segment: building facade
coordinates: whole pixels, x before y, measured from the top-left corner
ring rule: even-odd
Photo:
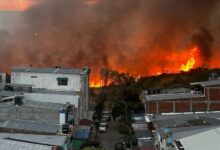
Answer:
[[[186,90],[183,91],[179,90],[175,90],[178,91],[180,92],[174,92],[174,90],[171,92],[164,93],[150,94],[146,91],[143,91],[140,97],[145,107],[145,112],[149,114],[154,114],[169,113],[173,112],[174,113],[193,112],[206,111],[219,111],[220,109],[220,79],[216,80],[201,82],[191,83],[192,86],[199,86],[201,90],[200,91]]]
[[[78,112],[79,119],[87,118],[88,114],[88,108],[89,86],[89,77],[90,71],[87,67],[78,69],[72,68],[64,68],[60,67],[50,68],[45,68],[23,67],[16,67],[12,69],[11,76],[11,82],[10,86],[12,86],[14,90],[18,91],[22,89],[22,94],[24,95],[24,99],[27,100],[46,102],[59,103],[64,104],[69,103],[73,105],[78,109],[77,114]]]
[[[6,83],[6,74],[4,73],[0,73],[0,89],[1,91],[4,87]]]

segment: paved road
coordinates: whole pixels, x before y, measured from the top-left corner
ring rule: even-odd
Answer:
[[[100,141],[103,145],[103,147],[107,150],[114,150],[114,147],[115,143],[124,141],[122,139],[122,135],[118,133],[118,131],[116,127],[116,121],[115,123],[112,119],[109,123],[109,125],[108,129],[106,133],[98,133],[98,141]]]

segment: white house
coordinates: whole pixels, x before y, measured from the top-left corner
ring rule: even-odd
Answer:
[[[78,113],[79,119],[88,118],[88,107],[89,85],[89,77],[90,71],[87,67],[78,69],[74,68],[64,68],[60,67],[50,68],[46,68],[24,67],[16,67],[12,69],[11,76],[11,86],[17,91],[21,90],[23,95],[24,95],[24,99],[28,100],[46,102],[60,103],[64,104],[69,103],[73,105],[78,109]]]

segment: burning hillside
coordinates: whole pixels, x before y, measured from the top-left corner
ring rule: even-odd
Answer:
[[[188,70],[198,67],[220,67],[219,62],[220,36],[220,22],[219,18],[220,12],[220,5],[218,0],[209,1],[205,0],[198,1],[192,0],[177,1],[177,0],[118,0],[47,0],[20,0],[21,3],[10,3],[6,0],[1,0],[0,5],[0,46],[0,69],[3,71],[9,71],[12,66],[32,65],[35,66],[56,66],[79,67],[88,66],[92,69],[91,80],[92,86],[101,86],[99,74],[101,68],[107,68],[121,72],[126,72],[134,76],[153,75],[164,73],[175,73]]]

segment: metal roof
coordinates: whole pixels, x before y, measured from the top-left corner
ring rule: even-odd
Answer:
[[[0,142],[0,149],[3,150],[51,150],[52,148],[52,146],[41,145],[39,144],[28,143],[17,141],[9,140],[5,139],[1,139]]]
[[[188,93],[170,93],[166,94],[162,94],[150,95],[145,95],[145,99],[149,101],[153,101],[157,100],[155,101],[168,100],[176,100],[174,99],[179,100],[184,99],[195,98],[199,98],[204,97],[204,94],[200,94]]]
[[[28,107],[38,108],[52,110],[57,110],[57,111],[65,109],[65,105],[63,104],[56,103],[46,102],[42,102],[34,101],[26,100],[24,104],[21,106]]]
[[[166,119],[162,120],[158,120],[156,121],[157,125],[161,128],[168,127],[173,127],[182,125],[187,124],[187,121],[190,120],[199,119],[197,116],[193,115],[190,116],[180,117]]]
[[[51,133],[56,134],[58,130],[59,132],[61,128],[61,126],[57,124],[55,124],[45,123],[32,121],[16,120],[8,120],[4,122],[5,123],[0,124],[0,127],[10,129],[17,129],[29,131],[43,132],[47,133]]]
[[[42,109],[53,110],[57,111],[61,110],[65,110],[66,108],[65,104],[58,103],[46,102],[33,101],[29,100],[22,101],[25,102],[20,106],[21,108],[24,107],[40,108]],[[10,102],[5,102],[0,103],[0,108],[10,107],[15,106],[14,103],[14,101]]]
[[[145,138],[152,137],[152,136],[149,130],[145,129],[147,130],[136,130],[134,131],[136,136],[136,138]]]
[[[196,126],[198,125],[194,124],[189,122],[197,120],[203,121],[203,123],[199,126],[212,126],[210,125],[216,126],[220,126],[220,120],[219,120],[215,118],[206,117],[200,116],[194,114],[192,115],[184,116],[180,117],[182,116],[177,117],[173,116],[173,118],[166,119],[160,120],[156,120],[157,125],[161,128],[165,127],[169,127],[176,128],[185,127],[185,126],[187,127]]]
[[[89,138],[91,131],[91,127],[89,126],[78,126],[75,131],[74,133],[73,131],[73,138],[78,139],[85,139],[85,140]]]
[[[190,83],[190,85],[195,85],[208,86],[220,85],[220,79],[218,79],[216,80],[205,81],[199,82]]]
[[[162,89],[162,91],[160,92],[165,93],[187,93],[191,91],[191,89],[187,88],[168,88],[166,89]]]
[[[1,91],[0,92],[0,97],[6,97],[18,95],[21,95],[22,92],[18,91],[17,92],[15,91],[7,91],[3,90]]]
[[[62,74],[78,74],[76,75],[85,74],[89,74],[89,69],[87,67],[83,68],[64,68],[60,67],[56,68],[46,68],[30,67],[14,67],[12,70],[12,72],[20,72],[35,73],[47,73]]]
[[[193,130],[180,131],[180,132],[173,133],[173,136],[174,138],[180,140],[178,139],[184,138],[195,135],[196,134],[206,131],[207,131],[211,129],[215,128],[217,127],[210,126],[212,127],[198,128],[197,128]]]
[[[53,146],[53,145],[62,146],[64,145],[67,139],[67,136],[57,135],[42,135],[28,134],[12,133],[1,133],[0,136],[1,139],[9,138],[10,139],[19,140],[27,142],[39,143],[40,144],[45,144]]]
[[[218,128],[211,129],[207,131],[201,132],[197,134],[187,137],[180,139],[180,141],[183,146],[185,150],[197,150],[195,149],[204,150],[219,150],[220,148],[219,140],[220,138],[220,127],[216,127]]]
[[[53,90],[41,89],[34,89],[33,88],[32,93],[37,93],[48,94],[52,94],[67,95],[80,95],[80,92],[74,91],[57,91]]]
[[[162,120],[171,119],[178,118],[182,118],[190,116],[196,116],[201,117],[214,118],[220,120],[220,112],[202,112],[198,113],[199,112],[195,113],[190,113],[186,114],[185,112],[185,114],[179,113],[181,114],[171,113],[159,115],[155,115],[154,118],[154,120]],[[153,116],[151,119],[153,120]]]

